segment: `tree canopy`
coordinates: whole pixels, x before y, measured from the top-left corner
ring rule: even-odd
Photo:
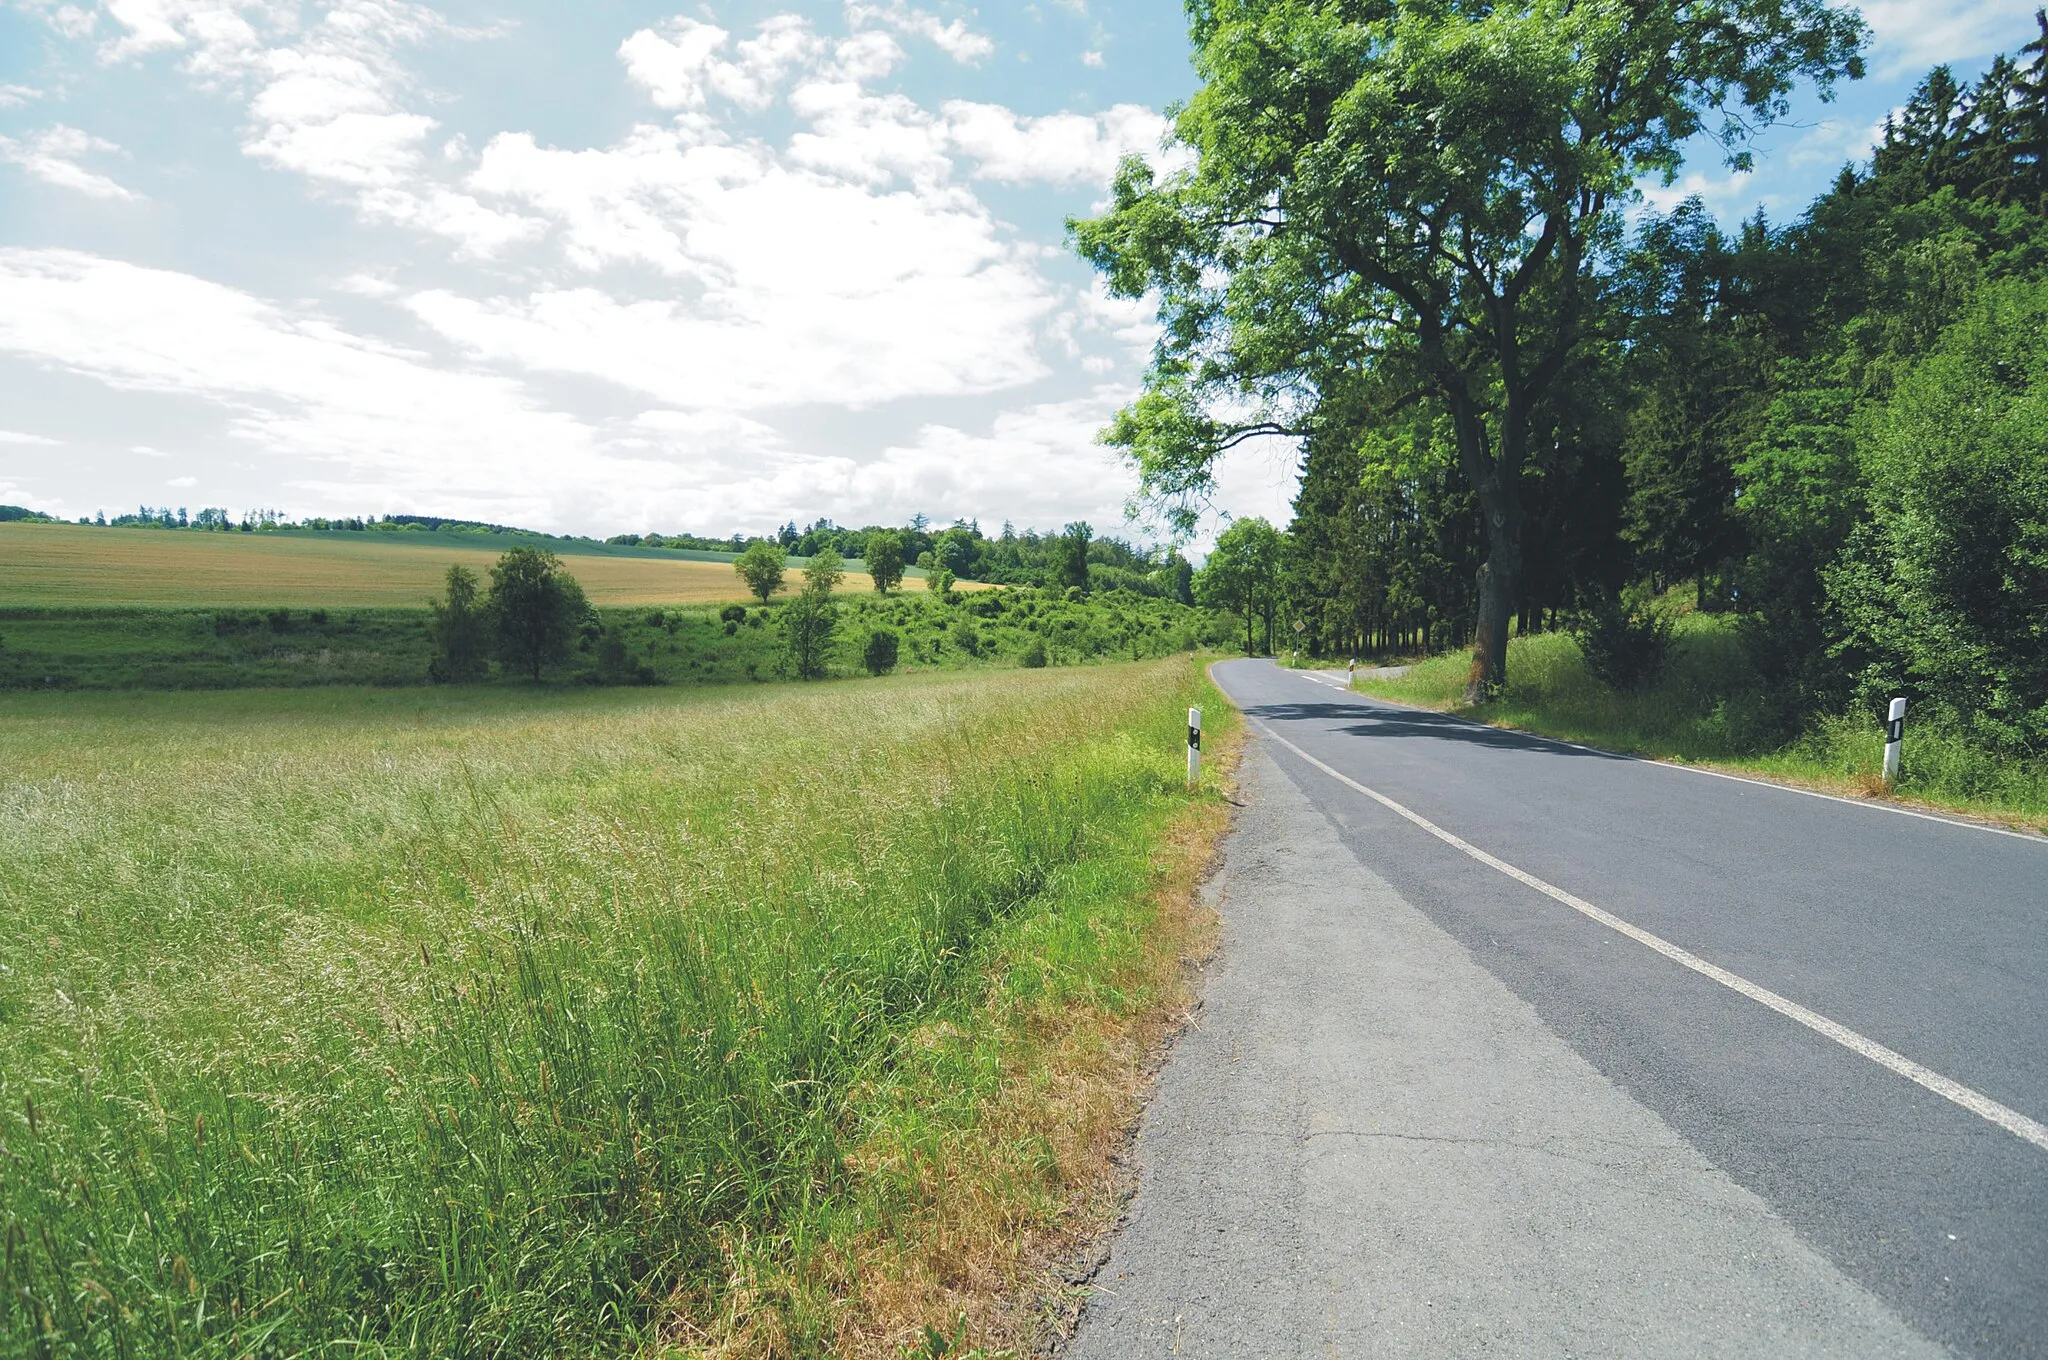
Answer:
[[[901,585],[905,563],[902,536],[889,530],[879,530],[867,535],[864,551],[864,559],[867,571],[877,592],[884,595]]]
[[[445,597],[431,602],[435,653],[429,676],[437,682],[460,683],[483,679],[487,669],[486,618],[478,603],[479,583],[474,573],[460,565],[450,565],[445,578]]]
[[[1388,416],[1420,403],[1443,418],[1459,469],[1478,502],[1488,553],[1477,575],[1476,688],[1483,696],[1503,681],[1509,613],[1522,570],[1525,472],[1542,405],[1595,333],[1604,262],[1621,232],[1619,213],[1641,176],[1673,177],[1684,140],[1713,123],[1731,164],[1746,165],[1748,137],[1784,114],[1795,80],[1812,79],[1825,96],[1839,75],[1860,76],[1861,19],[1818,0],[1640,0],[1636,3],[1387,4],[1374,0],[1189,0],[1199,90],[1174,125],[1193,163],[1161,173],[1137,157],[1121,166],[1107,215],[1071,225],[1075,243],[1121,297],[1159,296],[1163,334],[1143,393],[1104,433],[1136,461],[1144,489],[1187,526],[1222,451],[1263,432],[1313,436],[1330,400],[1343,397]]]
[[[507,667],[527,674],[536,683],[541,680],[544,668],[566,658],[576,631],[590,611],[584,591],[552,552],[523,546],[505,552],[491,570],[491,585],[486,607],[500,658]]]
[[[755,540],[734,561],[734,572],[765,605],[781,587],[788,554],[780,545],[764,540]]]
[[[1929,72],[1866,162],[1849,167],[1796,219],[1722,224],[1690,200],[1603,247],[1584,343],[1532,415],[1531,458],[1522,470],[1524,568],[1511,602],[1520,634],[1563,626],[1653,660],[1651,608],[1729,614],[1740,647],[1714,692],[1697,696],[1730,742],[1771,744],[1848,710],[1879,713],[1894,694],[1988,748],[2048,752],[2046,597],[2034,562],[2048,500],[2036,458],[2042,303],[2048,270],[2048,15],[2036,15],[2043,37],[1967,81],[1945,66]],[[1441,650],[1474,634],[1489,533],[1440,403],[1392,404],[1363,379],[1316,393],[1286,550],[1287,607],[1320,653]]]
[[[1239,614],[1244,622],[1246,653],[1251,654],[1256,646],[1253,630],[1254,620],[1264,620],[1266,651],[1272,651],[1274,615],[1281,601],[1282,538],[1272,525],[1260,516],[1234,520],[1220,535],[1203,568],[1194,575],[1193,590],[1198,603]]]

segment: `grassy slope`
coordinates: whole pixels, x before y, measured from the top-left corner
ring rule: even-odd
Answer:
[[[0,688],[183,689],[340,684],[411,685],[424,683],[432,656],[428,612],[420,609],[289,610],[49,607],[0,607]],[[890,627],[901,638],[904,670],[1013,664],[1035,636],[1045,639],[1055,660],[1156,655],[1213,640],[1215,621],[1163,602],[1110,594],[1080,604],[1032,590],[988,591],[949,604],[921,589],[890,596],[843,596],[839,669],[859,670],[861,646],[872,629]],[[649,665],[663,684],[722,683],[774,677],[781,657],[781,638],[772,616],[750,608],[747,622],[729,632],[713,608],[608,608],[600,610],[603,624],[621,629],[633,661]],[[557,676],[570,680],[594,666],[594,644],[587,638]]]
[[[0,608],[0,688],[201,689],[338,684],[416,685],[425,683],[433,653],[428,612],[420,609],[287,610],[273,622],[272,611],[127,608]],[[780,639],[772,629],[743,627],[729,636],[711,608],[614,608],[599,611],[604,620],[625,630],[634,657],[649,662],[665,683],[728,682],[773,675]],[[565,678],[591,666],[590,647],[583,647],[560,672]]]
[[[1508,692],[1481,712],[1461,705],[1470,656],[1456,652],[1422,662],[1397,680],[1360,680],[1361,691],[1555,737],[1668,760],[1712,764],[1858,796],[1881,795],[1882,725],[1875,716],[1825,721],[1792,745],[1778,746],[1760,732],[1744,699],[1755,683],[1727,617],[1690,614],[1678,619],[1674,657],[1660,685],[1642,694],[1617,694],[1587,674],[1574,641],[1562,633],[1515,639],[1510,643]],[[1997,760],[1924,722],[1909,725],[1899,797],[2048,829],[2048,767]]]
[[[0,605],[104,606],[115,605],[286,607],[416,607],[440,592],[448,566],[464,564],[483,578],[502,551],[499,546],[481,546],[463,536],[355,533],[209,533],[25,523],[0,524]],[[748,597],[729,564],[659,554],[654,550],[593,550],[573,555],[569,568],[596,604],[625,606],[733,602]],[[850,593],[873,588],[869,577],[853,572],[840,587]],[[800,574],[790,571],[787,589],[801,585]]]
[[[0,1160],[0,1356],[285,1354],[350,1337],[355,1355],[612,1354],[662,1339],[766,1353],[886,1353],[961,1309],[986,1340],[1019,1341],[1025,1324],[989,1301],[1024,1280],[1100,1171],[1106,1132],[1128,1114],[1136,1048],[1173,995],[1196,924],[1163,908],[1161,869],[1178,863],[1183,885],[1221,808],[1179,790],[1182,710],[1192,701],[1229,713],[1186,659],[1148,664],[745,691],[250,691],[236,694],[0,697]]]

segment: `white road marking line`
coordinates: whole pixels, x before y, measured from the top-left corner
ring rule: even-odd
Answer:
[[[1253,725],[1263,734],[1343,784],[1363,794],[1474,859],[1550,897],[1602,925],[1774,1011],[1983,1118],[2047,1152],[2048,1126],[1950,1079],[1810,1009],[1743,978],[1489,854],[1388,797],[1357,782],[1271,730],[1265,723],[1253,720]]]
[[[1510,733],[1538,742],[1642,764],[1671,771],[1708,776],[1782,792],[1808,796],[1868,810],[1896,814],[1958,828],[1987,832],[2048,846],[2048,836],[1975,822],[1888,804],[1836,795],[1783,783],[1689,764],[1654,759],[1562,740],[1514,728],[1496,726],[1393,700],[1357,694],[1346,685],[1329,682],[1331,686],[1357,698],[1362,703],[1384,704],[1433,715],[1470,726]]]

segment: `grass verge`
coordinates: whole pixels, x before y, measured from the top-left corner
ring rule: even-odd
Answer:
[[[1037,1326],[1024,1298],[1048,1261],[1105,1215],[1104,1152],[1133,1111],[1139,1057],[1176,1009],[1204,928],[1187,892],[1224,811],[1213,789],[1192,798],[1179,786],[1184,706],[1230,713],[1190,661],[730,693],[341,691],[0,699],[0,1313],[0,1356],[896,1354],[943,1335],[967,1346],[1015,1347]]]
[[[2001,759],[1930,720],[1908,722],[1903,776],[1896,790],[1886,793],[1881,777],[1883,729],[1878,715],[1846,715],[1822,720],[1790,744],[1772,742],[1756,716],[1755,681],[1728,619],[1691,614],[1678,619],[1671,661],[1657,686],[1639,693],[1617,693],[1588,674],[1573,638],[1561,632],[1511,640],[1507,690],[1497,701],[1477,710],[1461,702],[1471,658],[1462,652],[1421,661],[1401,677],[1358,680],[1359,691],[1497,725],[1658,759],[1724,768],[1849,796],[1892,799],[2048,831],[2048,763]]]

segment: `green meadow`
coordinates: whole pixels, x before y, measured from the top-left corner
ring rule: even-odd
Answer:
[[[730,1354],[899,1353],[931,1319],[865,1279],[878,1242],[911,1243],[935,1196],[930,1169],[989,1133],[991,1112],[1033,1086],[1033,1055],[1161,1004],[1154,905],[1164,839],[1217,799],[1182,789],[1184,708],[1226,709],[1186,657],[1134,664],[931,673],[882,681],[687,690],[481,687],[0,696],[0,1357],[570,1356],[714,1350]],[[966,1187],[998,1237],[1023,1238],[1073,1207],[1053,1129],[1032,1124],[1004,1137],[1001,1169]]]

